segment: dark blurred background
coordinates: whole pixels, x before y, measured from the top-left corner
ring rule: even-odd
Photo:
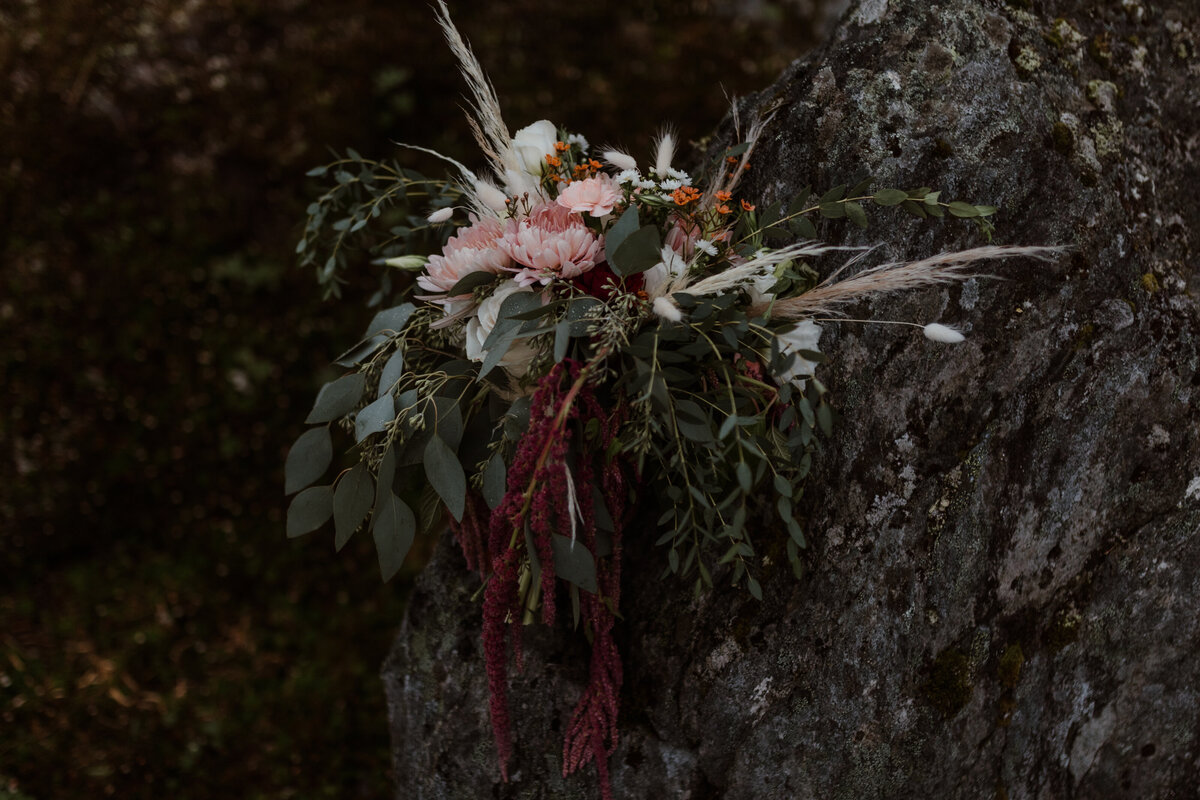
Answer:
[[[0,434],[0,800],[87,797],[388,798],[389,744],[378,671],[402,613],[406,577],[382,586],[369,539],[360,535],[336,558],[328,531],[289,542],[283,532],[282,463],[333,357],[353,340],[369,316],[362,303],[378,282],[368,263],[340,303],[323,303],[312,275],[293,266],[305,208],[319,188],[303,173],[349,145],[369,157],[392,157],[392,139],[427,145],[478,166],[461,107],[463,86],[425,2],[265,0],[154,0],[146,2],[0,1],[0,347],[4,394]],[[461,0],[450,8],[494,81],[512,129],[544,118],[646,157],[654,131],[671,121],[687,142],[705,136],[722,118],[730,95],[762,88],[827,31],[844,0],[649,0],[621,4]]]

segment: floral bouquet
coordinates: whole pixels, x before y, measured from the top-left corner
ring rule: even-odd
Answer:
[[[807,538],[795,510],[821,434],[829,434],[833,415],[814,371],[820,362],[820,322],[835,320],[839,306],[868,294],[910,289],[962,278],[980,260],[1043,254],[1039,249],[985,247],[909,263],[860,266],[867,253],[817,243],[817,217],[867,225],[864,205],[893,206],[919,217],[950,215],[976,221],[987,234],[993,208],[943,200],[931,188],[869,190],[869,182],[760,208],[737,192],[770,114],[751,120],[738,145],[714,151],[698,170],[679,169],[674,135],[661,133],[648,162],[616,149],[594,151],[584,137],[540,120],[510,135],[490,84],[439,0],[439,19],[474,96],[471,125],[491,171],[484,177],[455,161],[456,180],[432,180],[398,165],[369,161],[355,153],[310,173],[336,179],[312,207],[300,251],[304,262],[317,267],[322,247],[331,252],[317,276],[335,294],[350,237],[386,227],[388,237],[372,243],[389,269],[374,302],[394,294],[394,273],[409,301],[376,313],[362,341],[336,361],[348,373],[324,386],[287,460],[288,536],[303,535],[333,519],[338,550],[364,524],[374,539],[384,580],[396,573],[416,537],[449,522],[467,563],[483,580],[483,640],[501,777],[513,752],[506,695],[510,642],[520,663],[519,629],[537,618],[554,625],[562,598],[569,598],[571,621],[591,642],[590,679],[564,737],[563,773],[593,761],[608,798],[607,758],[615,750],[622,667],[612,631],[619,616],[623,536],[654,536],[666,555],[661,569],[691,581],[697,594],[724,578],[761,598],[756,558],[770,536],[786,537],[786,556],[799,577]],[[331,427],[352,437],[359,461],[328,485],[314,486],[332,462]],[[810,262],[839,249],[847,263],[822,280]],[[951,327],[923,325],[929,339],[953,343],[964,338]]]

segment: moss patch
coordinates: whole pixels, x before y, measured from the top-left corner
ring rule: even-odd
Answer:
[[[1025,658],[1020,643],[1015,643],[1007,647],[1000,658],[998,666],[998,675],[1001,685],[1010,689],[1016,687]]]
[[[1045,644],[1052,653],[1056,653],[1079,638],[1079,627],[1082,620],[1076,612],[1062,612],[1053,621],[1045,633]]]
[[[1061,121],[1053,123],[1051,131],[1051,136],[1054,148],[1057,151],[1064,154],[1070,154],[1074,145],[1074,133],[1069,125]]]
[[[928,701],[947,718],[954,717],[970,700],[973,689],[970,672],[970,665],[967,656],[958,649],[948,648],[938,655],[930,670],[929,677],[923,688],[923,692]]]

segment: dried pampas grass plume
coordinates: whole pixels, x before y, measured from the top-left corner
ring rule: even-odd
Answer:
[[[511,143],[510,132],[503,120],[500,105],[493,86],[467,43],[453,24],[444,0],[437,0],[437,12],[439,24],[452,51],[459,60],[460,70],[470,89],[473,102],[468,118],[473,133],[481,149],[491,161],[497,175],[503,176],[506,170],[519,168]]]
[[[793,298],[759,303],[751,307],[750,315],[769,313],[771,317],[781,319],[799,319],[836,314],[842,305],[862,299],[868,296],[915,289],[962,280],[978,275],[969,271],[983,262],[1024,257],[1049,260],[1063,251],[1061,247],[1002,246],[987,246],[956,252],[939,254],[930,258],[912,262],[890,262],[866,269],[850,278],[838,280],[838,276],[847,269],[845,265],[810,291]]]

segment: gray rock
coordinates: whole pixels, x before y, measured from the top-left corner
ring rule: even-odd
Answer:
[[[1190,0],[1159,3],[1019,2],[864,0],[851,8],[829,43],[747,104],[782,103],[757,155],[747,193],[764,201],[873,174],[881,185],[936,185],[945,195],[998,206],[998,242],[1071,246],[1056,262],[1004,266],[1003,278],[878,300],[853,315],[957,324],[970,334],[961,346],[936,345],[893,326],[831,325],[821,345],[832,361],[822,369],[841,416],[805,495],[812,545],[806,579],[796,582],[781,555],[783,534],[763,533],[759,549],[772,554],[761,604],[726,586],[694,600],[686,587],[661,580],[663,553],[630,535],[619,638],[626,667],[619,749],[610,762],[619,798],[1194,798],[1200,770],[1200,450],[1200,274],[1192,241],[1200,227],[1198,9]],[[594,798],[595,773],[560,778],[562,730],[585,678],[586,650],[569,631],[527,628],[525,673],[512,681],[516,753],[511,783],[499,784],[487,715],[476,586],[448,541],[421,579],[384,675],[391,704],[398,798]],[[909,220],[892,210],[874,208],[869,232],[829,229],[852,243],[884,243],[876,258],[915,257],[979,243],[963,222]]]

